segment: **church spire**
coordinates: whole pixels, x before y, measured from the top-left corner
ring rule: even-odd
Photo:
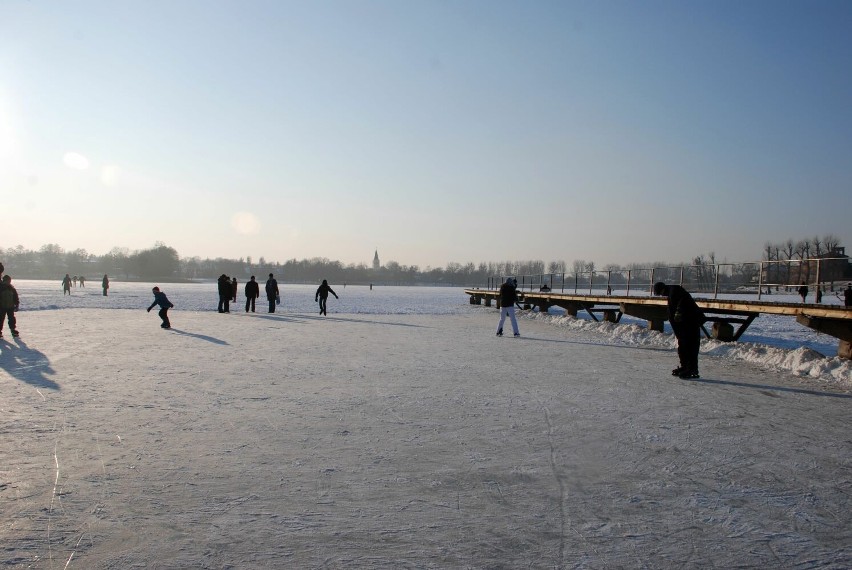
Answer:
[[[381,266],[377,250],[377,248],[374,255],[373,264],[373,269],[377,271],[379,270]]]

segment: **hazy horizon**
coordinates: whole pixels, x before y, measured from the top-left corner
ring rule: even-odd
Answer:
[[[505,260],[594,261],[598,266],[664,260],[679,262],[713,251],[719,260],[760,260],[762,244],[832,234],[852,246],[848,209],[852,166],[852,74],[852,2],[535,2],[250,1],[245,3],[153,2],[136,5],[95,0],[72,3],[53,1],[0,4],[0,182],[5,200],[0,245],[35,250],[48,243],[101,255],[116,247],[142,251],[161,241],[185,257],[275,260],[325,258],[348,264],[370,264],[377,249],[381,260],[422,267]]]

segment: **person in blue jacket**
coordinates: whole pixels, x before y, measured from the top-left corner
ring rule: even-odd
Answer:
[[[174,306],[163,292],[160,291],[159,287],[154,286],[152,290],[154,295],[154,302],[146,309],[149,313],[153,307],[159,305],[160,307],[159,315],[162,320],[161,328],[167,329],[171,328],[168,313],[169,308],[173,308]]]

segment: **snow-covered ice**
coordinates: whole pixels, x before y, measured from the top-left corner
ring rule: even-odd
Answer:
[[[846,568],[852,566],[852,442],[849,438],[850,374],[847,363],[818,354],[819,343],[835,346],[815,333],[805,348],[783,347],[783,331],[755,329],[754,334],[779,343],[702,343],[700,381],[682,381],[667,374],[676,363],[673,339],[635,324],[611,324],[532,312],[521,319],[522,338],[495,338],[497,310],[469,304],[461,289],[334,286],[341,299],[329,298],[329,315],[321,318],[313,301],[314,286],[284,286],[280,312],[244,314],[240,295],[231,315],[217,314],[215,285],[159,284],[174,303],[171,332],[160,330],[148,284],[115,283],[105,299],[94,283],[63,298],[58,283],[16,281],[24,309],[18,315],[22,338],[0,340],[0,563],[14,568],[608,568],[801,567]]]

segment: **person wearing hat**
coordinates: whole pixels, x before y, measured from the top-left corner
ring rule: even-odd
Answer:
[[[6,274],[0,282],[0,337],[2,337],[3,320],[7,320],[13,337],[20,336],[16,327],[16,320],[15,313],[19,307],[19,297],[17,291],[11,284],[12,277]]]
[[[661,281],[654,284],[653,291],[655,295],[667,297],[667,316],[678,344],[677,350],[680,363],[680,366],[672,370],[672,375],[677,376],[683,379],[699,378],[698,363],[698,355],[700,347],[701,326],[706,321],[706,317],[692,297],[684,288],[678,285],[667,285]]]

